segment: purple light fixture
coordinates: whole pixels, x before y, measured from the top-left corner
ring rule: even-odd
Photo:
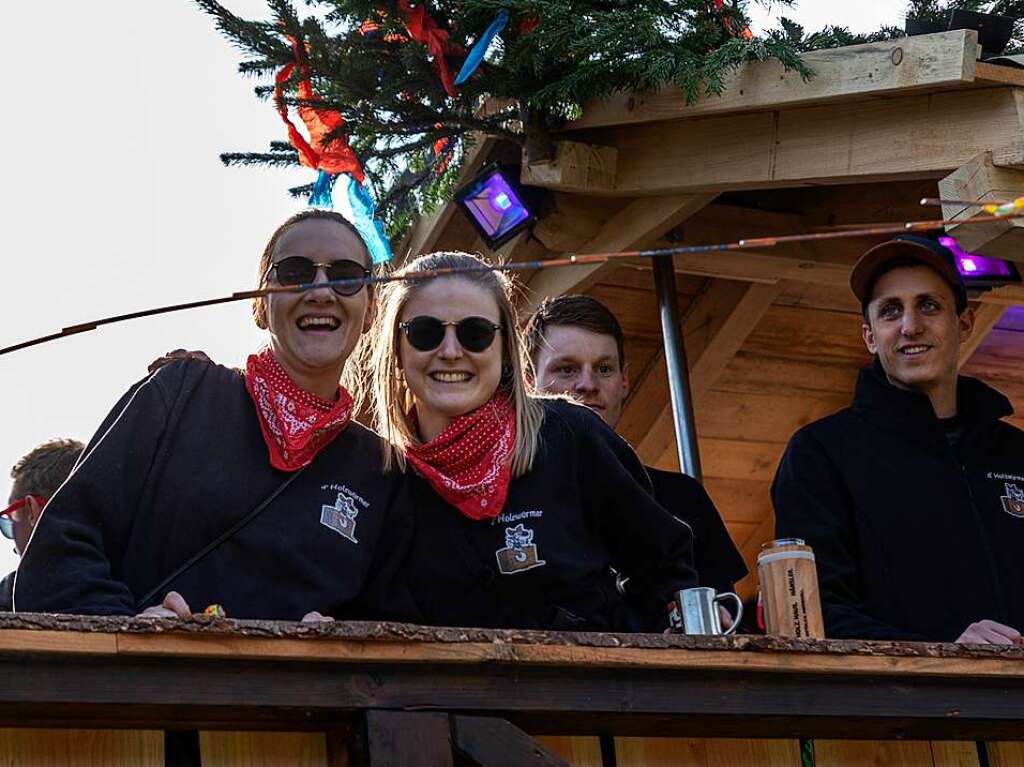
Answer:
[[[533,216],[522,200],[522,194],[496,163],[487,167],[456,194],[456,200],[489,247],[493,249],[504,243],[532,222]]]
[[[955,258],[958,269],[968,286],[983,281],[999,283],[1020,281],[1020,277],[1015,267],[1009,262],[972,253],[966,253],[952,236],[940,236],[937,241],[952,252]]]

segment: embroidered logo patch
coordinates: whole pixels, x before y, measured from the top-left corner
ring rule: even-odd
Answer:
[[[533,544],[534,531],[527,528],[521,523],[515,527],[509,527],[505,529],[505,548],[499,549],[496,554],[499,570],[502,574],[512,575],[545,565],[547,561],[539,559],[537,544]]]
[[[354,543],[358,543],[355,534],[356,521],[359,511],[353,499],[343,492],[338,492],[335,505],[322,505],[320,523]]]
[[[1002,504],[1004,511],[1014,516],[1024,518],[1024,490],[1022,490],[1015,483],[1005,483],[1006,495],[1001,497]]]

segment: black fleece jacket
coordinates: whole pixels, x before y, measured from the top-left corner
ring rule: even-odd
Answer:
[[[271,467],[254,408],[240,372],[196,360],[169,364],[131,389],[104,422],[71,476],[49,502],[36,527],[17,574],[14,597],[15,610],[108,615],[137,613],[136,601],[200,549],[254,509],[290,475]],[[218,602],[232,618],[297,619],[314,610],[340,618],[350,615],[367,579],[378,538],[388,517],[396,484],[382,474],[380,441],[373,433],[353,422],[251,523],[162,590],[177,590],[196,612]]]
[[[999,419],[1013,413],[1007,398],[976,379],[961,377],[958,384],[958,413],[963,433],[952,448],[926,396],[892,386],[877,363],[861,372],[852,407],[804,427],[793,437],[781,461],[772,490],[778,537],[803,537],[816,553],[826,630],[828,637],[952,641],[973,622],[987,618],[1024,630],[1024,433]]]
[[[512,480],[505,505],[496,520],[471,521],[435,494],[428,484],[411,470],[404,475],[402,508],[412,511],[409,555],[403,572],[420,614],[410,617],[430,624],[510,628],[601,630],[659,630],[667,626],[666,605],[674,590],[696,585],[690,528],[665,511],[652,497],[649,479],[631,448],[587,408],[555,400],[546,403],[540,450],[531,472]],[[629,574],[629,603],[616,588],[609,566]]]

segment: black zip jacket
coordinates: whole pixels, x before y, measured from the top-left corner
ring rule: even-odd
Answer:
[[[17,574],[14,597],[15,610],[105,615],[136,614],[136,601],[185,561],[261,503],[290,475],[271,467],[254,408],[239,371],[192,360],[169,364],[131,389],[108,416],[69,479],[50,500],[35,529]],[[382,474],[380,441],[373,433],[353,422],[251,523],[162,590],[151,602],[158,604],[167,590],[179,591],[195,612],[219,602],[232,618],[296,619],[313,610],[339,618],[350,614],[364,584],[397,484]]]
[[[689,525],[693,532],[694,563],[697,571],[700,585],[712,587],[719,593],[734,591],[735,584],[748,575],[748,568],[732,540],[722,519],[705,489],[696,479],[685,474],[645,467],[653,484],[655,500],[672,514]]]
[[[405,580],[420,611],[413,619],[436,625],[573,630],[659,630],[668,626],[666,605],[673,591],[695,585],[690,528],[667,513],[653,498],[646,473],[630,447],[588,409],[563,401],[546,401],[541,448],[531,472],[512,481],[502,513],[494,520],[470,521],[435,494],[426,481],[410,470],[404,476],[402,508],[413,510]],[[629,603],[617,589],[609,566],[629,574]]]
[[[973,622],[988,618],[1024,630],[1024,433],[999,419],[1013,413],[1007,398],[976,379],[960,377],[958,387],[958,414],[963,433],[952,448],[926,396],[890,385],[877,362],[860,374],[852,407],[804,427],[792,439],[782,459],[772,489],[778,537],[804,537],[816,555],[827,636],[837,638],[953,641]]]

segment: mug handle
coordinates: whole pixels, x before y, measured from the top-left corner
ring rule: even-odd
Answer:
[[[735,600],[737,608],[737,612],[732,625],[729,629],[723,632],[723,635],[730,635],[734,633],[738,627],[743,615],[743,604],[741,599],[735,592],[726,592],[716,595],[713,602],[718,603],[720,599],[731,598]]]

